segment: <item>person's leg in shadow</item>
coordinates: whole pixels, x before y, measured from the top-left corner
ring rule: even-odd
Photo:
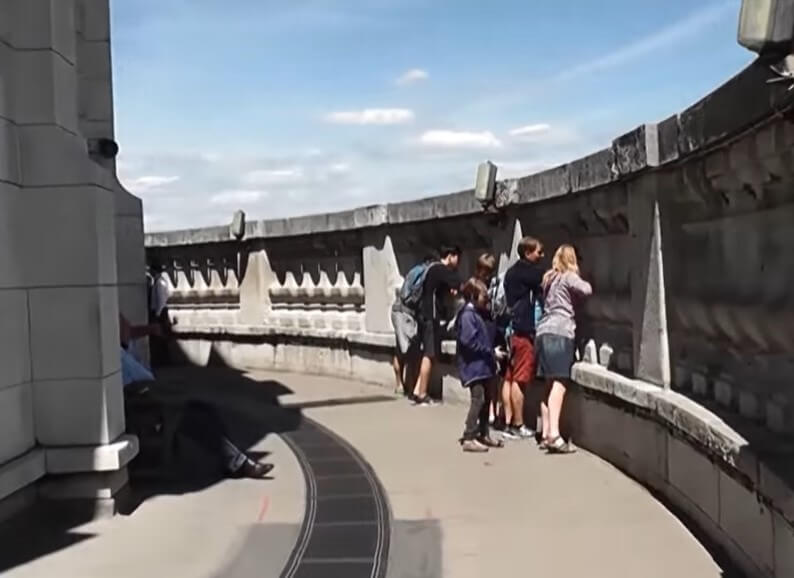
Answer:
[[[230,439],[226,428],[217,410],[212,406],[204,402],[192,400],[186,403],[182,415],[178,431],[217,458],[224,471],[231,477],[263,478],[274,468],[273,464],[259,462],[251,458]]]

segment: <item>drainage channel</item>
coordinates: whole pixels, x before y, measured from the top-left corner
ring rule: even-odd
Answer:
[[[306,481],[306,509],[298,540],[282,573],[281,578],[314,578],[343,575],[347,578],[383,578],[386,574],[390,535],[390,512],[385,492],[371,467],[351,445],[329,430],[305,417],[299,430],[281,435],[297,456]]]

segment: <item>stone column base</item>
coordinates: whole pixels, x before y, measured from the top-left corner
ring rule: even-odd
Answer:
[[[117,471],[54,475],[47,477],[40,482],[38,488],[39,499],[55,502],[58,509],[79,510],[86,519],[93,519],[111,517],[119,513],[129,498],[128,473],[126,466]]]

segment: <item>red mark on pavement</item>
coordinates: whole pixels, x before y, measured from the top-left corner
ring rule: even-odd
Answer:
[[[257,522],[261,524],[266,515],[267,511],[269,507],[269,496],[265,495],[263,498],[261,507],[257,521]]]

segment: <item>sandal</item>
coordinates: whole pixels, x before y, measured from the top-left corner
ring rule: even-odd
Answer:
[[[550,443],[549,445],[549,440],[545,438],[543,438],[538,444],[538,449],[542,451],[544,451],[548,450]]]
[[[557,437],[551,440],[547,443],[546,449],[548,453],[553,454],[572,454],[576,452],[576,448],[569,442],[566,442],[561,436],[557,436]]]
[[[504,442],[500,440],[496,440],[488,436],[489,437],[480,437],[477,441],[481,444],[489,448],[504,448]]]

